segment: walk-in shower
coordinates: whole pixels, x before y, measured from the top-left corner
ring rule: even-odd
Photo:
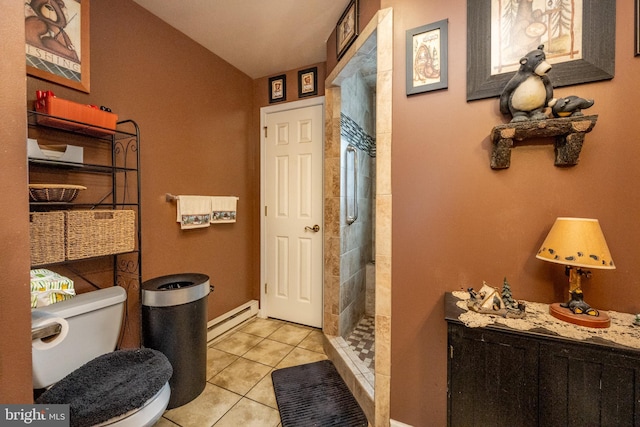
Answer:
[[[352,391],[372,424],[385,425],[389,422],[391,293],[391,256],[390,247],[391,200],[390,171],[393,20],[391,8],[378,12],[356,41],[327,78],[325,88],[326,109],[325,160],[325,212],[324,333],[327,338],[325,349]]]

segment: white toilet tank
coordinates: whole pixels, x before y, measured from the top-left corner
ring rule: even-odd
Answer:
[[[32,332],[35,326],[45,326],[52,323],[62,323],[62,332],[54,338],[34,339],[32,345],[33,384],[34,389],[45,388],[55,383],[85,363],[100,355],[114,351],[120,334],[126,297],[126,292],[120,285],[77,295],[71,299],[44,307],[32,310]]]

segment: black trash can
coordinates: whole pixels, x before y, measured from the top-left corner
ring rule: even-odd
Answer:
[[[211,288],[208,275],[194,273],[186,273],[159,277],[143,282],[142,287],[142,346],[162,352],[167,357],[173,368],[173,374],[170,380],[171,394],[167,409],[178,407],[190,402],[202,392],[206,384],[207,326],[207,298]]]

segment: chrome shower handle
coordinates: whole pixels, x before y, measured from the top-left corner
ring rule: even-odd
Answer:
[[[348,162],[348,154],[352,153],[353,162],[352,171],[352,178],[350,183],[349,180],[348,166],[347,165],[346,188],[347,197],[346,206],[347,215],[346,220],[347,226],[352,224],[358,219],[358,161],[357,150],[355,146],[349,143],[346,149],[346,157],[345,161]],[[353,211],[349,213],[349,188],[352,188],[353,206]]]

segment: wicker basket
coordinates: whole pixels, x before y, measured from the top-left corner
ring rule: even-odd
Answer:
[[[74,210],[65,212],[66,218],[66,256],[68,260],[72,260],[134,251],[135,247],[135,212],[131,210],[92,210],[88,211]]]
[[[38,265],[50,263],[61,262],[65,260],[65,216],[64,212],[32,212],[30,215],[30,245],[31,265]]]
[[[86,187],[78,185],[52,184],[29,184],[29,191],[30,201],[35,202],[50,202],[65,203],[72,202],[77,196],[80,190],[85,190]]]

